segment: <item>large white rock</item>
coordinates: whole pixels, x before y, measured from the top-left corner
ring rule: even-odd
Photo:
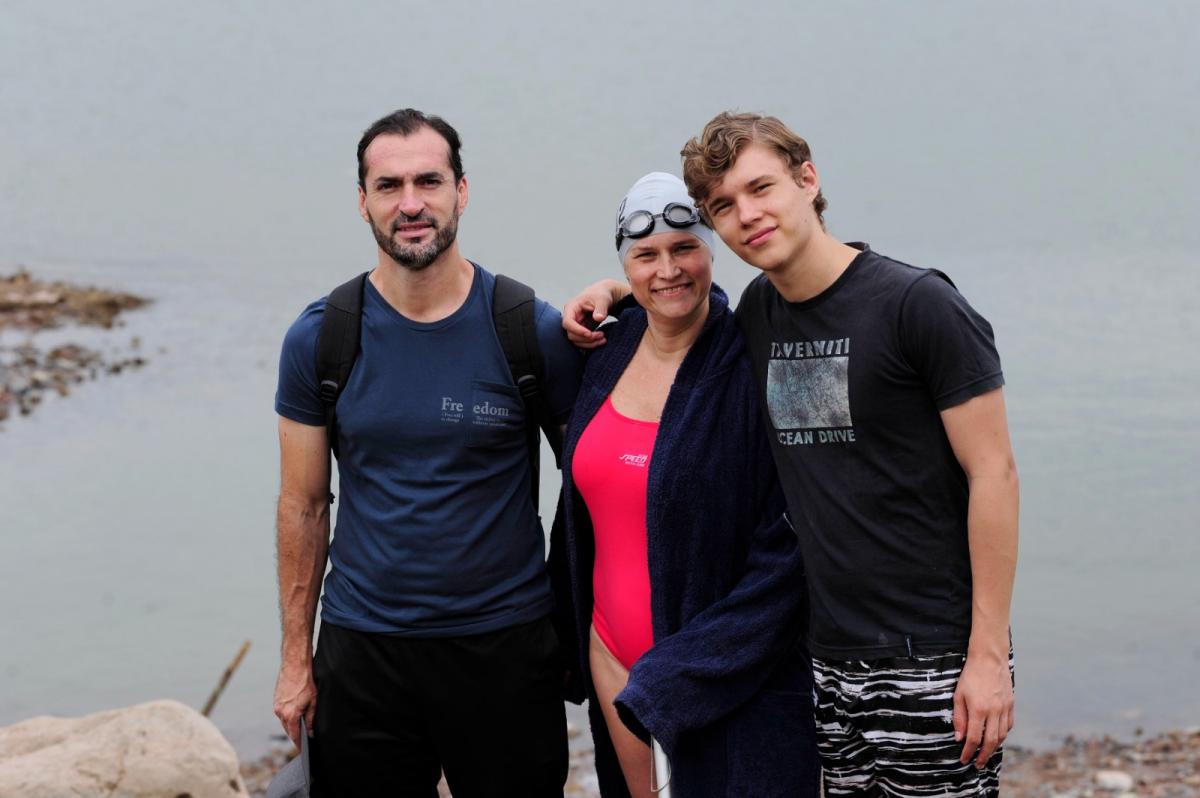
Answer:
[[[1134,785],[1134,780],[1132,776],[1125,772],[1117,770],[1100,770],[1095,773],[1095,782],[1100,789],[1116,792],[1123,792],[1131,790]]]
[[[0,729],[0,798],[81,798],[95,796],[126,798],[243,798],[249,796],[240,777],[236,753],[213,724],[194,710],[176,701],[161,700],[73,719],[38,717]]]

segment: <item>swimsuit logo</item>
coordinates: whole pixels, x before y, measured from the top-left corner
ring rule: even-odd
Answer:
[[[623,454],[618,459],[623,464],[641,468],[645,467],[650,456],[646,454]]]

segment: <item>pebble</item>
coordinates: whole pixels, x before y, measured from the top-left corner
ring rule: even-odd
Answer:
[[[1134,780],[1128,773],[1116,770],[1101,770],[1096,772],[1095,777],[1095,781],[1098,787],[1102,789],[1117,792],[1126,792],[1132,789],[1134,785]]]

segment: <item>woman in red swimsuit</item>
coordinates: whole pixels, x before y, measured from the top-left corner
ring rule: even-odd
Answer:
[[[815,796],[818,769],[812,735],[811,683],[806,658],[798,643],[804,587],[802,562],[784,508],[744,347],[725,294],[712,284],[712,231],[703,223],[681,180],[665,173],[650,173],[635,183],[618,211],[617,250],[637,303],[605,329],[608,344],[590,356],[564,447],[564,508],[554,544],[565,539],[580,668],[585,680],[602,795],[648,797],[669,778],[674,796]],[[671,759],[671,774],[651,774],[651,735]]]

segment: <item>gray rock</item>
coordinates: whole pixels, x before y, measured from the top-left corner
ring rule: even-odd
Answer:
[[[237,755],[213,724],[194,710],[178,702],[163,700],[71,719],[38,717],[0,729],[0,795],[27,798],[64,798],[105,795],[114,798],[157,798],[187,794],[193,798],[246,798],[248,794],[240,777]]]

